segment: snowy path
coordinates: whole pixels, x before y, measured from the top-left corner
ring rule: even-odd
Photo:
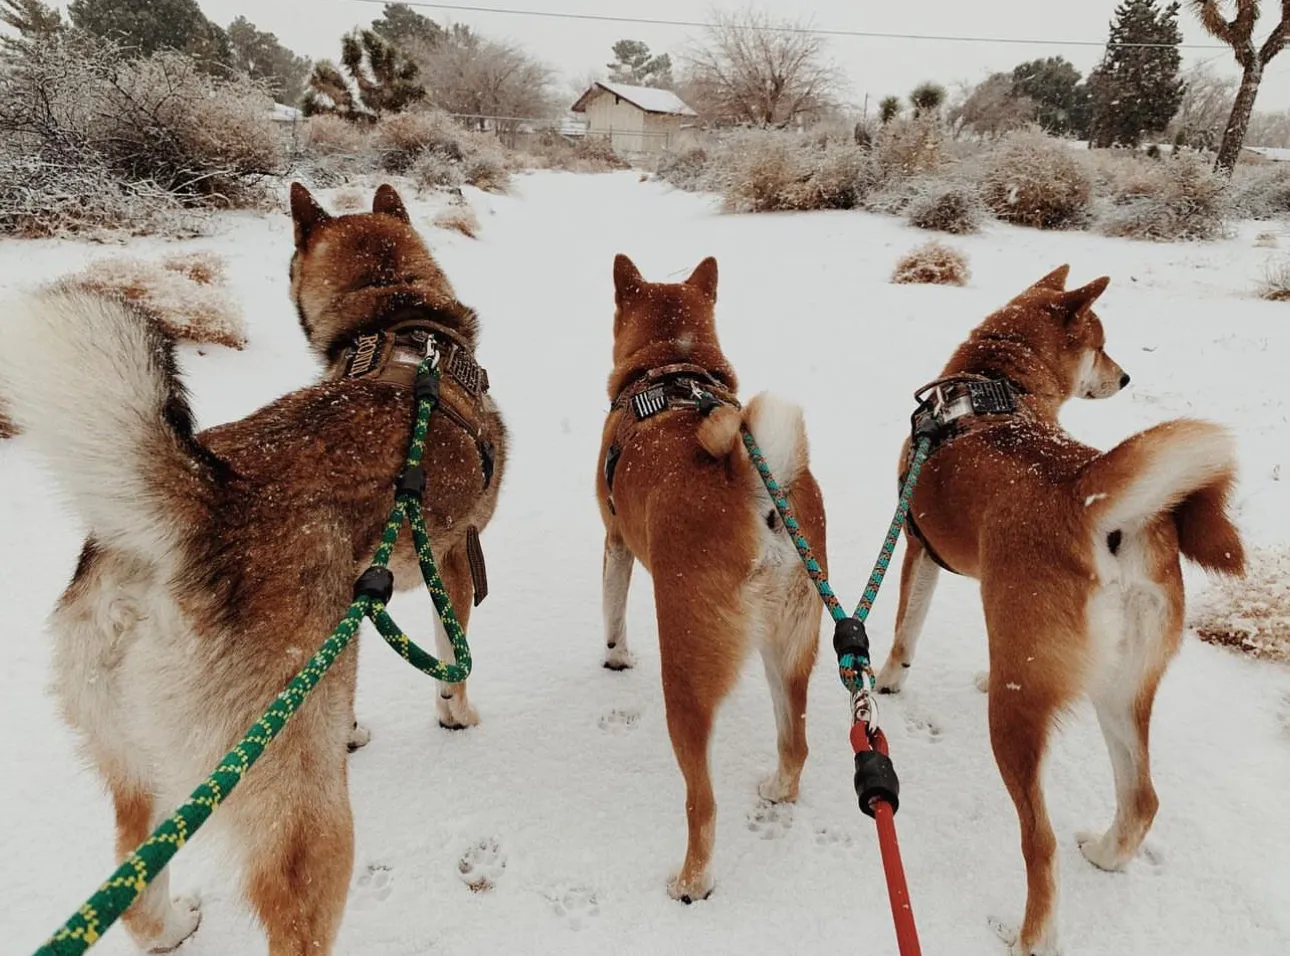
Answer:
[[[885,278],[898,255],[927,237],[891,220],[851,213],[741,218],[714,216],[706,201],[623,175],[522,177],[509,197],[472,196],[484,227],[478,243],[437,231],[430,236],[461,297],[483,316],[482,357],[514,436],[513,463],[495,522],[485,536],[493,595],[471,620],[481,727],[455,736],[436,727],[432,686],[375,639],[363,644],[358,708],[375,739],[350,765],[359,849],[339,953],[349,956],[428,954],[896,953],[872,824],[855,809],[844,696],[825,652],[812,689],[809,759],[799,806],[760,812],[754,786],[774,760],[773,720],[759,665],[753,662],[722,714],[712,752],[719,810],[714,897],[689,909],[667,899],[663,884],[684,853],[683,789],[666,736],[648,577],[638,574],[628,613],[639,668],[623,676],[601,670],[599,521],[591,495],[611,343],[613,253],[632,253],[648,278],[683,277],[707,253],[721,259],[720,334],[749,394],[769,387],[806,405],[814,465],[828,504],[835,587],[854,602],[882,536],[894,498],[895,452],[908,420],[911,396],[980,318],[1054,266],[1071,261],[1076,282],[1109,272],[1115,280],[1101,307],[1111,351],[1136,381],[1121,398],[1071,409],[1071,429],[1100,446],[1167,417],[1199,413],[1239,427],[1245,466],[1239,517],[1253,544],[1290,540],[1290,485],[1272,478],[1290,448],[1290,404],[1279,391],[1290,343],[1284,307],[1243,298],[1262,270],[1251,232],[1212,246],[1159,246],[995,228],[955,243],[969,252],[976,277],[968,289],[890,287]],[[1162,809],[1145,854],[1120,876],[1093,871],[1074,847],[1075,830],[1106,826],[1113,808],[1109,766],[1091,711],[1077,710],[1053,751],[1046,785],[1059,842],[1064,940],[1071,955],[1290,953],[1290,674],[1188,641],[1159,696],[1152,746]],[[0,670],[0,949],[28,953],[111,869],[110,808],[43,692],[49,663],[39,626],[71,571],[80,539],[21,441],[0,445],[0,602],[9,611]],[[899,826],[925,953],[1001,956],[988,917],[1015,924],[1025,896],[1014,812],[993,766],[975,674],[987,661],[980,607],[971,582],[944,580],[907,692],[883,710],[904,789]],[[240,416],[313,374],[287,300],[288,222],[232,218],[227,233],[189,244],[225,254],[252,332],[248,352],[189,355],[190,380],[204,425]],[[204,896],[205,921],[184,956],[264,952],[215,841],[201,837],[174,864],[175,886]],[[53,276],[115,251],[75,243],[0,243],[0,288]],[[895,602],[894,580],[873,614],[875,654],[886,654]],[[395,616],[414,632],[429,633],[429,602],[403,596]],[[467,853],[497,888],[475,895],[463,883],[458,863]],[[134,952],[119,929],[94,951],[109,956]]]

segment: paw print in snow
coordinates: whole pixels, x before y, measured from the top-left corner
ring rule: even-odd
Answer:
[[[477,893],[490,891],[494,888],[506,866],[506,858],[497,840],[491,837],[480,841],[465,852],[458,865],[459,876],[470,890]]]
[[[785,803],[772,803],[764,801],[757,805],[748,817],[748,828],[751,832],[760,834],[763,839],[780,839],[792,828],[794,816],[794,805]]]

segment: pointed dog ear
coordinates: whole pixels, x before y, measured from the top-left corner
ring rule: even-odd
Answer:
[[[718,278],[718,263],[714,257],[708,257],[701,262],[690,277],[686,280],[686,284],[704,293],[707,297],[715,302],[717,296]]]
[[[1033,289],[1042,289],[1057,292],[1065,292],[1066,284],[1070,270],[1070,265],[1066,264],[1056,269],[1034,284]]]
[[[615,259],[613,272],[617,302],[621,303],[638,294],[644,284],[643,278],[639,270],[631,259],[623,254],[618,254]]]
[[[303,248],[313,231],[319,226],[332,218],[314,198],[305,186],[298,182],[293,182],[290,189],[290,205],[294,223],[295,243],[298,248]]]
[[[1064,292],[1058,301],[1058,305],[1066,314],[1069,321],[1083,314],[1103,295],[1110,283],[1110,277],[1103,276],[1080,288]]]
[[[410,225],[410,216],[401,198],[395,189],[390,184],[383,184],[377,190],[374,198],[372,211],[376,214],[383,214],[392,216]]]

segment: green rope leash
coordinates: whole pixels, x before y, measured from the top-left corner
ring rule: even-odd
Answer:
[[[802,531],[785,491],[780,487],[753,436],[745,429],[743,433],[743,441],[807,570],[824,604],[835,622],[844,621],[847,616]],[[923,467],[930,453],[932,441],[924,436],[919,442],[906,479],[902,487],[896,512],[863,596],[852,617],[862,623],[866,621],[887,574]],[[853,693],[862,688],[864,675],[871,672],[869,659],[853,654],[843,654],[838,661],[843,684]]]
[[[372,569],[386,569],[405,522],[410,525],[423,577],[458,660],[454,665],[445,664],[418,647],[390,617],[383,602],[366,593],[358,596],[322,646],[193,794],[137,848],[75,914],[36,951],[35,956],[79,956],[99,941],[234,790],[356,636],[365,617],[371,619],[388,644],[417,669],[445,683],[461,683],[470,675],[472,663],[466,636],[457,619],[433,556],[419,496],[401,488],[373,560]],[[418,370],[417,412],[404,473],[421,467],[428,430],[436,399],[439,374],[433,359],[425,360]],[[432,380],[434,384],[423,392],[419,383]]]

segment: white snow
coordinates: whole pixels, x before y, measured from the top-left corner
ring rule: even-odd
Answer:
[[[1104,447],[1158,421],[1186,413],[1234,425],[1245,469],[1236,507],[1251,544],[1274,546],[1290,539],[1290,488],[1273,477],[1290,452],[1290,406],[1282,386],[1290,343],[1287,307],[1253,298],[1265,259],[1252,241],[1268,224],[1244,224],[1233,239],[1208,245],[1155,245],[998,226],[951,242],[971,255],[975,280],[967,289],[888,285],[894,260],[928,238],[895,220],[856,213],[739,217],[715,214],[712,202],[624,174],[590,177],[545,172],[520,179],[508,197],[468,193],[483,225],[479,242],[431,228],[428,204],[409,203],[464,301],[478,308],[485,328],[481,354],[513,433],[514,451],[496,519],[485,535],[493,594],[472,618],[473,694],[484,724],[460,735],[436,727],[433,685],[370,635],[362,646],[358,711],[375,738],[351,763],[358,857],[338,954],[823,954],[896,952],[873,824],[855,808],[846,701],[824,641],[810,701],[810,754],[797,807],[759,809],[755,784],[774,764],[773,716],[760,665],[752,662],[722,713],[711,752],[719,810],[713,898],[688,908],[669,900],[664,885],[685,852],[683,788],[666,735],[649,579],[638,572],[628,614],[638,669],[620,676],[601,669],[600,524],[592,493],[610,357],[613,253],[631,253],[649,279],[682,279],[709,253],[721,260],[720,335],[748,396],[768,387],[805,407],[814,470],[825,491],[835,589],[857,601],[894,508],[896,459],[918,386],[934,377],[955,345],[982,316],[1064,261],[1078,283],[1106,273],[1115,280],[1100,305],[1110,352],[1134,377],[1130,391],[1110,401],[1072,405],[1066,420],[1077,436]],[[1201,644],[1192,636],[1162,685],[1153,726],[1153,768],[1162,808],[1143,855],[1122,874],[1100,873],[1080,858],[1074,833],[1108,825],[1114,804],[1109,762],[1090,708],[1072,713],[1050,753],[1046,791],[1058,836],[1064,952],[1081,956],[1285,956],[1290,945],[1290,672]],[[49,650],[40,626],[73,568],[81,538],[22,439],[0,445],[0,604],[6,612],[0,669],[0,935],[5,953],[30,953],[113,869],[110,805],[46,696]],[[943,577],[905,693],[882,704],[903,791],[898,826],[924,951],[931,956],[1003,956],[990,920],[1016,926],[1025,890],[1015,814],[994,767],[976,675],[988,663],[980,603],[973,582]],[[179,245],[223,254],[250,331],[246,352],[184,350],[195,407],[204,426],[237,418],[315,375],[287,296],[290,222],[236,214],[219,234]],[[202,835],[172,864],[176,892],[201,892],[205,918],[183,956],[265,952],[217,841]],[[73,242],[0,242],[0,292],[60,275],[120,251]],[[897,596],[894,571],[871,620],[877,661],[886,654]],[[430,601],[411,595],[396,599],[396,619],[420,635],[431,635]],[[458,864],[469,853],[471,873],[495,879],[492,892],[470,893]],[[105,956],[134,952],[120,927],[94,950]],[[178,244],[140,239],[128,254],[162,256]],[[68,382],[94,401],[94,382]]]
[[[697,117],[698,114],[675,93],[669,90],[620,84],[600,81],[596,85],[650,113]]]

